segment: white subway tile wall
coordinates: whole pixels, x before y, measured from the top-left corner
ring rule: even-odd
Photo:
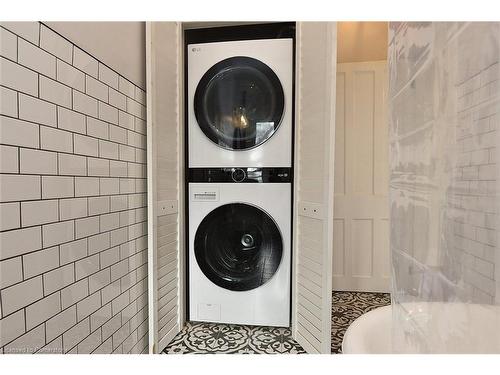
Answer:
[[[40,22],[1,22],[0,27],[0,339],[0,353],[147,353],[147,262],[146,183],[145,92],[123,77]]]

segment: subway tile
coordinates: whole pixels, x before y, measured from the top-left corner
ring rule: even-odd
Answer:
[[[89,277],[89,287],[90,293],[93,293],[97,291],[110,284],[110,272],[109,268],[108,268],[94,274]]]
[[[76,134],[74,136],[74,149],[76,154],[80,154],[90,156],[98,156],[98,140],[94,138]]]
[[[133,115],[142,119],[144,119],[144,108],[141,104],[130,98],[127,98],[127,112]]]
[[[89,157],[87,161],[88,161],[88,175],[91,176],[109,176],[109,160],[95,158],[91,158]]]
[[[122,127],[124,127],[130,130],[133,130],[134,128],[134,117],[130,114],[120,110],[119,112],[118,125]]]
[[[42,229],[43,229],[43,243],[44,247],[51,246],[72,241],[75,239],[74,236],[75,235],[74,222],[71,220],[67,221],[44,225]]]
[[[38,74],[24,67],[2,57],[0,59],[0,84],[15,90],[32,95],[38,96]]]
[[[132,147],[120,144],[119,147],[119,159],[123,161],[135,162],[135,149]]]
[[[3,289],[9,286],[17,283],[23,280],[23,276],[22,265],[21,257],[17,257],[6,260],[0,262],[0,271],[1,275],[0,280],[0,289]]]
[[[77,303],[77,320],[80,321],[90,315],[101,307],[101,298],[100,291],[96,293],[92,294],[84,299]]]
[[[104,324],[103,324],[101,328],[102,330],[102,336],[103,340],[105,340],[109,337],[113,335],[121,326],[121,314],[117,314],[119,315],[115,315],[109,320]]]
[[[127,177],[128,173],[128,166],[126,162],[121,161],[117,161],[111,160],[110,163],[110,176],[113,177]]]
[[[0,87],[0,114],[13,117],[18,117],[18,95],[16,91],[4,87]]]
[[[114,159],[118,159],[118,144],[116,143],[111,142],[103,140],[99,140],[99,157],[101,158]]]
[[[2,311],[5,316],[20,309],[42,298],[43,297],[42,282],[42,277],[38,275],[38,277],[27,280],[23,282],[4,289],[0,292],[2,301]]]
[[[13,230],[0,233],[0,260],[20,255],[37,250],[42,249],[41,232],[41,227],[33,227],[31,228]]]
[[[50,340],[46,339],[50,342],[43,347],[38,351],[37,350],[36,354],[63,354],[62,343],[62,338],[61,336],[51,341]]]
[[[126,111],[126,96],[115,90],[111,88],[109,88],[109,104],[120,109],[121,110]]]
[[[104,251],[100,253],[100,262],[101,268],[105,268],[110,266],[116,263],[120,260],[120,251],[119,247],[114,247],[112,248]]]
[[[72,133],[65,131],[51,128],[47,127],[41,127],[40,131],[41,147],[42,149],[56,151],[73,153],[73,140]]]
[[[125,243],[128,239],[128,227],[124,227],[113,231],[111,233],[111,246],[121,245],[121,244]]]
[[[59,175],[85,176],[87,173],[87,162],[86,157],[82,156],[66,154],[58,154],[59,170]]]
[[[75,197],[90,196],[94,196],[99,195],[99,178],[93,177],[75,177]]]
[[[24,255],[22,258],[23,259],[24,277],[27,279],[41,274],[58,267],[59,265],[59,247],[52,247]]]
[[[9,354],[32,354],[36,352],[40,349],[45,345],[45,326],[42,324],[37,327],[26,333],[18,338],[14,341],[4,347],[4,353]]]
[[[131,98],[135,98],[135,85],[123,77],[119,76],[119,91],[124,94]]]
[[[61,265],[67,264],[83,258],[87,256],[87,240],[88,239],[84,238],[79,240],[60,245],[60,261]]]
[[[104,341],[101,345],[92,352],[94,354],[112,354],[112,339],[110,336],[108,339]]]
[[[0,119],[0,143],[18,146],[21,146],[37,148],[39,147],[39,125],[7,117],[1,116]]]
[[[117,90],[118,90],[118,84],[119,78],[118,74],[109,68],[105,65],[101,63],[99,63],[99,80],[103,82],[107,85]]]
[[[0,202],[17,201],[25,200],[40,199],[40,176],[20,175],[0,175],[0,189],[1,193],[0,198]]]
[[[117,195],[119,196],[111,196],[111,210],[112,212],[126,210],[128,207],[128,201],[127,196],[123,196]]]
[[[89,319],[85,319],[76,325],[71,328],[63,334],[63,346],[65,354],[75,346],[86,337],[90,334],[90,326]]]
[[[59,201],[59,206],[60,220],[67,220],[84,217],[88,215],[87,206],[87,198],[75,198],[73,199],[63,199]]]
[[[90,116],[97,117],[98,115],[98,101],[94,98],[77,91],[73,91],[73,110],[83,113]]]
[[[0,231],[3,231],[18,228],[20,227],[20,204],[17,202],[10,203],[0,203]]]
[[[127,144],[127,130],[121,127],[113,125],[109,125],[109,139],[112,141],[124,144]]]
[[[21,310],[0,320],[0,347],[1,347],[24,334],[25,332],[25,319],[24,312],[25,311]]]
[[[92,333],[78,344],[77,348],[78,354],[91,354],[101,343],[101,334],[100,330],[99,330]]]
[[[147,132],[147,125],[145,120],[139,118],[135,118],[135,121],[134,130],[137,132],[145,135]]]
[[[73,61],[73,65],[77,68],[94,77],[94,78],[98,78],[98,61],[87,53],[75,46],[74,49]]]
[[[99,102],[99,119],[115,124],[118,124],[118,110],[115,108],[105,103],[101,102]]]
[[[47,174],[45,175],[57,174],[57,154],[54,152],[40,150],[28,149],[20,148],[20,172],[27,174]]]
[[[79,281],[64,288],[61,292],[62,308],[65,309],[70,306],[74,304],[84,298],[88,295],[88,279],[84,279]]]
[[[118,348],[118,347],[125,339],[127,337],[130,335],[130,325],[127,323],[123,325],[113,334],[113,345],[114,349]],[[122,352],[120,349],[120,353]]]
[[[117,178],[100,178],[100,195],[106,195],[119,194],[119,179]]]
[[[72,103],[71,100],[71,88],[49,78],[43,77],[45,76],[40,76],[40,95],[39,93],[40,98],[59,105],[64,107],[71,108]]]
[[[146,92],[138,87],[137,85],[135,88],[135,95],[134,99],[141,104],[145,106],[146,104]]]
[[[42,195],[43,199],[58,198],[66,198],[74,196],[74,177],[50,176],[42,176]]]
[[[87,133],[88,135],[102,139],[107,139],[109,138],[108,131],[108,123],[105,122],[100,120],[89,117],[87,117]],[[97,156],[97,152],[96,155],[94,156]]]
[[[40,47],[68,63],[72,62],[73,45],[68,41],[58,34],[48,28],[42,24],[40,31]]]
[[[128,264],[129,265],[128,259],[124,259],[118,263],[111,266],[111,281],[115,282],[114,281],[120,278],[129,272]]]
[[[39,324],[44,322],[61,311],[60,301],[60,297],[58,293],[55,293],[31,305],[26,308],[26,325],[28,330],[30,330]]]
[[[40,200],[38,201],[21,202],[21,222],[23,227],[31,226],[55,222],[59,220],[58,211],[58,200]]]
[[[2,26],[9,30],[15,34],[37,45],[38,45],[39,41],[39,35],[40,23],[35,21],[31,22],[19,21],[9,22],[5,22],[3,20],[0,24]]]
[[[90,76],[86,76],[86,94],[87,94],[101,101],[108,102],[108,88],[106,85],[95,79]]]
[[[102,196],[104,197],[98,197],[88,198],[89,211],[89,215],[96,215],[106,213],[108,213],[110,209],[110,198],[106,196]]]
[[[0,145],[0,173],[19,173],[19,166],[18,157],[19,149],[16,147]]]
[[[119,295],[121,291],[120,286],[120,284],[119,279],[111,284],[105,287],[101,290],[102,300],[102,305],[106,304],[111,301]]]
[[[101,215],[100,218],[100,229],[102,232],[107,231],[113,230],[119,228],[119,213],[111,213],[109,214]]]
[[[85,134],[86,130],[86,123],[84,115],[65,108],[58,107],[58,128],[67,130],[73,132]],[[77,152],[76,149],[76,143],[75,146],[75,152]]]
[[[71,284],[75,281],[74,264],[68,264],[64,266],[44,274],[43,276],[44,286],[44,291],[45,295],[50,294],[54,292],[62,289]]]
[[[110,247],[110,234],[108,233],[100,233],[98,234],[93,236],[88,239],[88,251],[89,255],[92,255],[100,252]]]
[[[17,61],[17,36],[13,33],[4,28],[0,28],[0,55],[14,61]]]
[[[93,331],[100,327],[112,317],[111,309],[111,305],[112,304],[108,303],[92,314],[90,318],[91,330],[92,331]],[[108,272],[109,274],[109,270],[107,270]]]
[[[99,255],[95,253],[95,255],[85,258],[75,262],[76,279],[79,280],[92,274],[99,271]]]
[[[77,239],[90,236],[99,233],[99,217],[87,217],[89,218],[78,219],[75,221],[76,225],[76,235]]]
[[[18,39],[18,60],[19,64],[23,65],[32,69],[42,74],[55,79],[56,73],[56,58],[43,50],[32,44],[21,39]]]
[[[42,100],[37,99],[23,94],[19,94],[19,118],[25,120],[37,123],[55,127],[57,124],[56,106],[55,105]]]
[[[85,87],[85,75],[84,73],[63,61],[57,59],[57,80],[71,87],[80,91],[84,91]]]
[[[51,341],[62,334],[76,324],[76,306],[72,306],[54,316],[45,323],[46,327],[47,341]]]

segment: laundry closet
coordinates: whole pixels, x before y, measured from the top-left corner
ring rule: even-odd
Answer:
[[[333,170],[335,133],[336,23],[271,23],[257,24],[169,23],[153,22],[146,25],[147,47],[148,155],[149,311],[150,352],[161,352],[188,321],[240,324],[259,326],[291,327],[292,336],[309,353],[326,353],[330,352],[333,225]]]

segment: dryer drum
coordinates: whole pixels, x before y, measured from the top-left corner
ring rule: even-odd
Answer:
[[[214,283],[223,288],[234,291],[247,291],[258,287],[266,283],[275,273],[280,265],[283,249],[283,244],[280,232],[275,222],[268,214],[254,206],[240,203],[234,203],[221,206],[210,212],[203,220],[197,229],[194,241],[194,251],[197,263],[205,276]]]
[[[255,147],[263,143],[271,137],[279,127],[284,111],[284,92],[280,80],[271,68],[259,60],[248,57],[237,56],[223,60],[211,67],[202,77],[196,89],[194,99],[194,110],[197,121],[201,129],[208,138],[222,148],[233,150],[243,150]]]

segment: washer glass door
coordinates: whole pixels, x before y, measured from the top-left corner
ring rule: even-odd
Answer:
[[[201,222],[195,235],[194,244],[194,250],[197,263],[206,277],[218,286],[234,291],[247,291],[258,287],[266,283],[274,275],[278,268],[282,258],[283,246],[281,234],[274,220],[265,212],[253,206],[240,203],[222,205],[210,212]]]
[[[279,127],[284,111],[284,93],[280,80],[271,68],[262,62],[254,58],[238,56],[223,60],[211,67],[204,75],[197,86],[194,99],[194,111],[198,124],[203,132],[209,139],[222,148],[233,150],[241,150],[250,149],[263,143],[271,137]]]

